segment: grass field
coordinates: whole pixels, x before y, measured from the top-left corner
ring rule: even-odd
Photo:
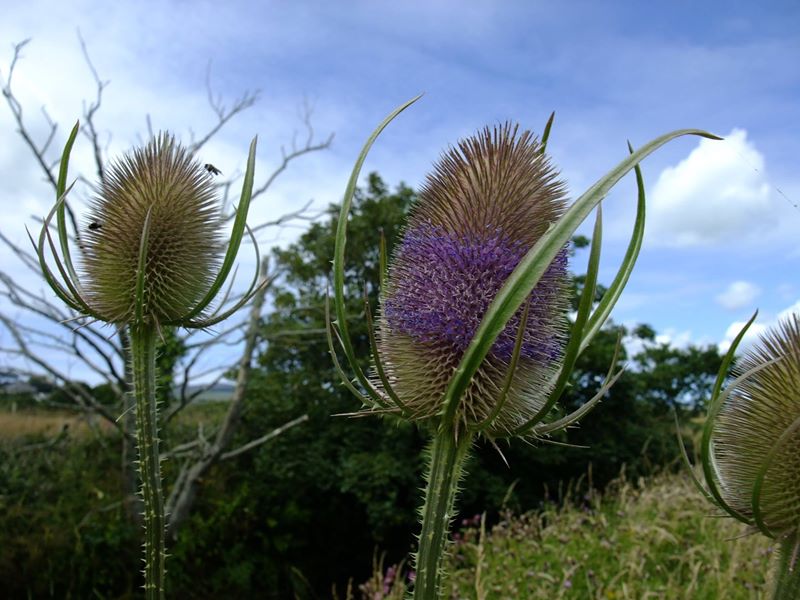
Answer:
[[[115,431],[115,427],[102,417],[86,415],[73,411],[38,408],[27,408],[16,410],[5,407],[0,409],[0,440],[19,441],[28,437],[37,437],[52,438],[64,433],[73,437],[82,437],[93,432],[104,434]],[[200,423],[211,426],[221,422],[228,407],[227,402],[206,402],[201,404],[189,406],[179,413],[172,425],[178,427],[193,428]]]
[[[665,600],[746,600],[762,598],[771,551],[769,541],[759,536],[750,536],[742,525],[729,519],[718,518],[685,475],[666,475],[635,485],[622,479],[604,498],[590,494],[561,508],[551,505],[541,511],[518,516],[507,515],[488,532],[479,515],[459,524],[449,562],[448,597],[484,599]],[[377,570],[372,580],[360,588],[366,598],[402,599],[407,575],[396,578],[394,568]]]
[[[90,432],[92,428],[96,428],[100,431],[107,431],[113,428],[111,424],[95,417],[88,418],[74,412],[51,410],[25,409],[16,411],[6,410],[0,411],[0,439],[12,440],[32,436],[38,436],[51,437],[59,435],[64,429],[70,435],[82,436]]]

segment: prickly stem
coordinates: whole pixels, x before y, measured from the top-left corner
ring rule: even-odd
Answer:
[[[771,600],[787,600],[800,598],[800,560],[797,553],[800,548],[800,534],[794,532],[782,539],[779,546],[777,559],[772,576]]]
[[[155,350],[157,334],[155,327],[144,324],[133,324],[130,328],[130,334],[137,427],[137,442],[144,509],[145,549],[145,596],[147,600],[163,600],[164,596],[165,561],[165,519],[161,482],[155,373]]]
[[[413,596],[413,600],[433,600],[440,597],[443,571],[442,564],[448,537],[449,526],[453,516],[455,499],[465,460],[472,442],[471,434],[462,433],[457,440],[454,430],[448,427],[442,427],[434,436],[430,453],[424,504],[421,511],[422,525],[416,562],[416,573]]]

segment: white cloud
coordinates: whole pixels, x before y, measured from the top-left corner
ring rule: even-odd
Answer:
[[[726,330],[724,338],[718,345],[720,352],[727,352],[730,347],[733,340],[740,332],[745,325],[747,321],[737,321],[732,323]],[[767,329],[767,325],[755,322],[748,329],[739,345],[738,350],[740,352],[758,339],[759,336]]]
[[[797,314],[800,318],[800,298],[796,302],[778,313],[777,316],[764,322],[754,322],[750,327],[743,338],[737,350],[737,354],[748,348],[763,333],[768,329],[775,326],[779,322],[788,318],[793,314]],[[727,352],[733,340],[739,333],[747,322],[745,321],[737,321],[732,323],[727,329],[724,338],[719,344],[719,350],[722,352]]]
[[[736,310],[748,307],[761,294],[761,289],[754,284],[746,281],[740,280],[731,283],[723,292],[716,296],[717,303],[729,310]]]
[[[799,300],[778,314],[778,320],[783,320],[789,318],[792,314],[796,314],[800,317],[800,300]]]
[[[690,330],[679,331],[673,328],[668,328],[656,336],[655,340],[657,344],[666,344],[672,347],[683,349],[693,343],[692,334]]]
[[[686,159],[662,171],[650,194],[652,208],[648,222],[652,241],[660,245],[675,246],[691,246],[722,243],[729,240],[747,237],[758,231],[774,227],[777,223],[772,188],[764,176],[764,157],[747,138],[747,131],[735,128],[724,141],[702,140]]]
[[[656,335],[653,341],[647,341],[630,334],[625,336],[622,341],[628,357],[631,358],[642,352],[647,348],[657,346],[664,344],[673,348],[684,349],[691,345],[701,345],[707,342],[703,340],[697,340],[693,339],[692,330],[686,330],[680,331],[674,328],[667,328]],[[625,326],[631,330],[638,325],[634,322],[625,322]]]

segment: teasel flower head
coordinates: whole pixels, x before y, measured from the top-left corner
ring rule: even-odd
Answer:
[[[427,419],[438,413],[451,377],[495,296],[524,256],[565,210],[564,185],[559,181],[537,138],[527,131],[520,133],[517,125],[508,124],[483,130],[448,151],[434,167],[411,210],[405,231],[389,266],[378,333],[378,347],[390,385],[406,406],[412,419]],[[516,367],[501,410],[492,421],[490,432],[511,432],[534,416],[545,404],[564,352],[568,308],[567,250],[560,250],[528,297],[500,333],[461,398],[456,414],[463,427],[475,426],[486,420],[499,403],[519,332],[522,336]]]
[[[169,135],[162,134],[110,166],[92,203],[89,220],[97,226],[87,228],[84,238],[85,249],[84,274],[89,302],[109,322],[125,323],[132,320],[136,309],[136,287],[142,231],[149,220],[148,255],[144,267],[144,315],[153,322],[170,322],[188,312],[210,287],[221,259],[221,235],[222,221],[214,182],[205,169]]]
[[[223,313],[208,310],[229,275],[245,230],[253,237],[245,222],[252,191],[256,140],[251,145],[244,185],[227,248],[222,243],[224,221],[212,176],[196,159],[169,134],[161,133],[143,147],[135,149],[109,167],[90,204],[84,227],[77,232],[82,252],[78,271],[73,266],[65,218],[66,180],[69,157],[77,130],[76,124],[63,155],[58,184],[58,201],[45,220],[36,248],[45,278],[57,294],[74,310],[98,320],[119,325],[136,323],[151,326],[171,325],[192,328],[208,327],[228,317],[253,296],[257,278],[239,301]],[[46,244],[52,250],[61,282],[47,264],[45,253]],[[60,256],[50,232],[50,224],[55,216]]]
[[[644,230],[645,194],[638,162],[671,139],[688,134],[717,138],[701,130],[678,130],[655,139],[625,159],[566,208],[564,188],[545,152],[553,115],[539,138],[511,123],[483,130],[446,152],[432,172],[412,208],[403,234],[390,259],[381,240],[380,312],[373,327],[372,310],[365,294],[365,311],[373,359],[373,373],[364,373],[356,357],[345,314],[344,267],[348,216],[362,165],[375,139],[396,116],[419,98],[415,98],[395,110],[371,134],[353,168],[338,220],[333,268],[334,319],[327,305],[329,349],[344,384],[372,412],[393,414],[455,433],[480,434],[491,439],[525,435],[544,437],[575,422],[595,406],[620,374],[613,364],[598,394],[573,413],[546,423],[566,386],[575,361],[603,325],[626,284],[641,247]],[[627,172],[636,171],[638,192],[637,215],[629,245],[619,271],[599,303],[595,299],[602,233],[600,201]],[[596,218],[585,281],[574,320],[567,320],[568,295],[567,246],[574,232],[596,207]],[[336,341],[356,377],[349,377],[337,358]]]
[[[693,476],[702,493],[728,515],[779,542],[778,556],[773,575],[771,598],[796,598],[800,596],[800,566],[797,561],[800,550],[800,318],[794,314],[760,336],[759,340],[741,356],[733,370],[733,378],[723,391],[722,385],[741,339],[755,319],[755,314],[734,340],[722,363],[711,398],[702,437],[701,454],[704,482]],[[689,461],[681,442],[684,458]]]

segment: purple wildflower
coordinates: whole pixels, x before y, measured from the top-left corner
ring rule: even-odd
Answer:
[[[508,124],[491,130],[487,128],[448,151],[436,166],[413,207],[405,233],[392,258],[383,302],[379,336],[381,353],[389,381],[415,418],[422,419],[438,413],[442,396],[454,371],[498,291],[523,257],[564,210],[564,190],[536,138],[528,131],[518,134],[518,127]],[[528,319],[523,335],[520,358],[506,403],[491,428],[495,432],[508,432],[534,415],[543,404],[563,352],[567,302],[567,251],[562,249],[528,297]],[[458,413],[465,426],[485,419],[497,401],[516,340],[522,313],[521,308],[501,332],[462,400]]]

